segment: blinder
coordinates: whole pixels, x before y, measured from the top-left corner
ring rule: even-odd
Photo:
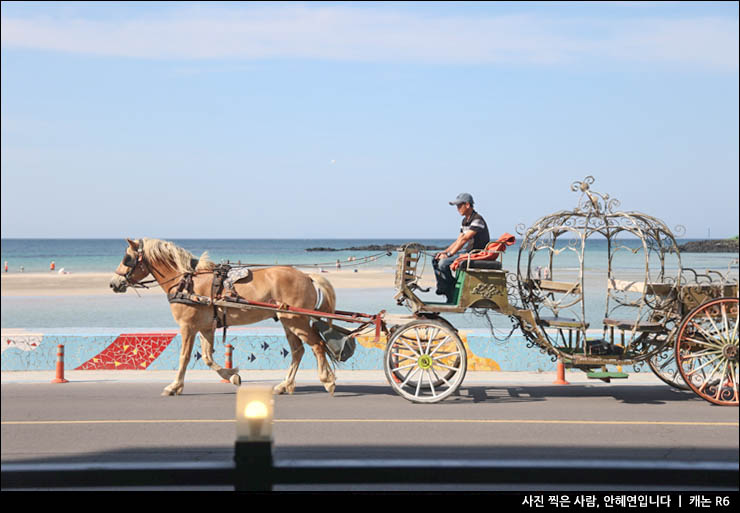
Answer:
[[[123,259],[122,264],[127,267],[131,268],[135,268],[137,264],[137,257],[133,256],[128,253],[126,253]]]
[[[137,256],[132,256],[127,251],[121,263],[125,266],[129,268],[128,272],[123,276],[129,284],[133,285],[136,283],[131,280],[135,271],[139,264],[141,264],[145,266],[143,248],[143,240],[139,239],[137,242]]]

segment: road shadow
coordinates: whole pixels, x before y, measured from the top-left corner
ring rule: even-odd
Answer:
[[[625,404],[646,404],[655,405],[692,402],[706,403],[702,399],[691,392],[674,389],[664,385],[547,385],[495,385],[475,384],[467,385],[463,384],[456,393],[445,399],[443,403],[528,403],[567,398],[579,399],[588,398],[610,398]],[[382,396],[400,397],[388,384],[357,384],[347,385],[337,384],[334,397]],[[321,385],[297,386],[293,396],[303,396],[313,394],[328,394]]]
[[[499,385],[475,384],[467,385],[463,383],[456,393],[445,399],[443,403],[525,403],[540,402],[556,399],[588,399],[609,398],[624,404],[633,404],[658,405],[695,402],[709,404],[690,391],[683,391],[663,385],[582,385],[578,384],[562,385]],[[342,398],[375,396],[382,397],[400,397],[389,384],[346,384],[338,383],[333,397]],[[235,395],[237,388],[232,386],[220,390],[214,390],[214,384],[191,384],[184,389],[183,396],[210,396]],[[302,385],[298,384],[291,395],[297,397],[313,395],[330,395],[321,384]]]
[[[463,383],[456,393],[445,399],[443,403],[524,403],[539,402],[557,399],[585,399],[608,398],[627,404],[638,404],[657,405],[695,402],[711,405],[692,392],[678,390],[665,385],[575,384],[565,385]],[[42,383],[11,383],[2,385],[2,396],[18,401],[24,397],[33,398],[41,389],[48,400],[58,398],[61,402],[73,397],[95,397],[101,393],[101,384],[105,387],[104,393],[112,399],[124,397],[150,400],[160,396],[167,383],[113,382],[87,382],[77,381],[62,385]],[[338,381],[334,396],[338,398],[363,397],[393,397],[403,400],[388,383],[354,383],[344,384]],[[232,383],[187,382],[181,397],[202,398],[235,396],[237,389]],[[302,384],[298,383],[292,396],[329,395],[320,383]],[[243,382],[243,386],[249,386],[253,382]],[[724,406],[710,405],[719,408]]]
[[[703,400],[691,392],[674,389],[667,386],[614,385],[606,386],[578,385],[524,385],[502,386],[474,385],[461,387],[460,398],[468,397],[474,403],[488,402],[493,403],[534,402],[558,398],[611,398],[626,404],[658,404],[680,403],[693,401],[704,402]]]
[[[398,396],[389,385],[356,384],[348,385],[338,383],[334,393],[334,397],[349,397],[372,396]],[[292,395],[297,396],[316,394],[320,394],[329,395],[322,385],[307,385],[305,386],[297,386]]]

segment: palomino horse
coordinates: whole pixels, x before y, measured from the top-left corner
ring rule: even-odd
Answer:
[[[128,286],[134,286],[151,273],[166,294],[176,289],[184,275],[191,273],[194,294],[210,297],[215,265],[204,253],[197,261],[192,254],[170,242],[146,238],[136,241],[127,238],[128,247],[121,263],[116,270],[110,285],[114,292],[125,292]],[[252,271],[250,281],[234,283],[234,290],[244,299],[262,302],[271,302],[330,313],[335,311],[336,296],[333,288],[327,280],[319,276],[310,276],[291,267],[277,266]],[[242,382],[237,369],[222,368],[213,361],[215,327],[213,306],[170,303],[173,317],[180,327],[182,342],[178,373],[174,382],[164,388],[162,395],[177,395],[183,392],[186,369],[190,359],[196,334],[200,332],[203,357],[207,366],[237,386]],[[335,387],[335,377],[327,360],[324,342],[310,325],[308,317],[294,314],[276,313],[284,328],[291,349],[292,359],[286,379],[274,388],[275,393],[294,393],[295,377],[304,352],[303,343],[309,344],[317,359],[319,378],[327,391],[333,394]],[[253,309],[219,308],[219,317],[226,315],[227,325],[244,325],[275,317],[275,312]],[[320,296],[324,297],[320,305],[315,307]]]

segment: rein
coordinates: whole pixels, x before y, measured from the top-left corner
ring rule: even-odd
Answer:
[[[221,260],[222,262],[229,265],[233,268],[248,267],[266,267],[283,266],[300,268],[315,267],[329,267],[335,265],[337,261],[322,263],[287,263],[265,264],[243,263],[240,262],[236,263]],[[350,261],[339,261],[343,267],[350,267],[364,265],[377,260],[382,256],[392,256],[391,251],[386,251],[363,257]]]
[[[146,260],[143,249],[143,241],[139,238],[137,252],[137,257],[133,258],[128,256],[124,257],[122,264],[130,269],[124,276],[129,287],[136,289],[148,289],[153,288],[157,285],[163,286],[187,275],[216,274],[214,270],[200,271],[188,271],[179,273],[166,281],[160,282],[156,279],[155,273],[164,278],[163,274],[152,267]],[[227,261],[223,262],[233,268],[258,267],[271,267],[276,265],[294,267],[327,267],[335,264],[337,262],[333,262],[310,264],[301,263],[291,264],[266,264],[234,263]],[[348,262],[342,262],[342,266],[349,267],[364,265],[377,260],[382,256],[391,256],[390,251],[386,251],[370,255]],[[152,274],[155,278],[148,280],[136,282],[132,281],[133,275],[139,265],[142,265],[148,274]]]

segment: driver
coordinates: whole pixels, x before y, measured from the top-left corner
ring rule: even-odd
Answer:
[[[455,280],[450,269],[451,265],[460,254],[469,252],[478,249],[484,249],[490,240],[487,224],[481,215],[473,209],[474,201],[470,193],[461,193],[452,201],[448,204],[455,205],[459,214],[463,217],[460,234],[454,242],[446,249],[436,255],[433,261],[433,266],[437,283],[436,295],[446,295],[447,302],[451,303],[454,299],[454,288]]]

